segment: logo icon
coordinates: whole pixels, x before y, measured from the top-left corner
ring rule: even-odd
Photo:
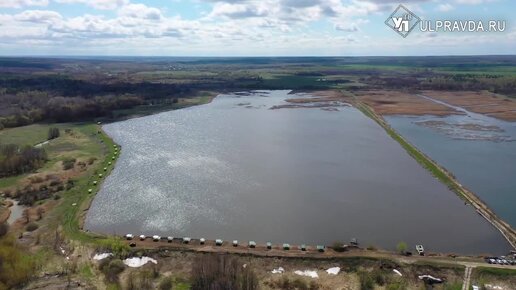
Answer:
[[[400,4],[384,23],[390,27],[396,32],[405,38],[421,21],[419,17],[404,6]]]

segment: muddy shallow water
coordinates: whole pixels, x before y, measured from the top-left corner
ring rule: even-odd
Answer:
[[[114,171],[105,181],[87,216],[86,226],[88,230],[110,234],[146,234],[230,239],[314,244],[330,244],[335,241],[348,241],[355,236],[362,244],[393,248],[401,240],[412,246],[420,242],[429,250],[464,253],[504,253],[510,248],[496,230],[418,164],[374,122],[352,107],[341,106],[330,111],[319,108],[288,108],[273,110],[268,108],[284,104],[288,91],[273,91],[219,96],[211,104],[105,125],[104,129],[123,149]]]

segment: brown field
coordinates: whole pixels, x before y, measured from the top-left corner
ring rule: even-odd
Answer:
[[[516,121],[516,101],[497,94],[484,91],[478,92],[467,91],[453,92],[431,91],[424,91],[423,94],[438,100],[443,101],[452,105],[459,106],[469,111],[486,115],[508,121]]]
[[[352,101],[351,97],[346,95],[339,91],[335,90],[327,90],[323,91],[313,91],[308,93],[315,97],[309,98],[299,98],[287,99],[286,101],[290,103],[296,104],[300,104],[318,102],[329,102],[333,101],[346,102],[348,103]]]
[[[416,94],[397,91],[375,90],[369,91],[361,91],[356,93],[357,98],[371,107],[379,114],[384,115],[429,115],[444,116],[454,114],[460,114],[462,113],[448,107],[417,96]]]

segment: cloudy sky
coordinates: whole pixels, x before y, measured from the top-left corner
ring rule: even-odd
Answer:
[[[413,0],[401,2],[423,19],[476,20],[503,20],[507,22],[506,32],[463,33],[426,33],[416,30],[406,38],[401,37],[383,23],[400,2],[393,0],[0,0],[0,55],[135,55],[158,56],[326,56],[395,55],[515,54],[516,48],[516,1],[508,0]]]

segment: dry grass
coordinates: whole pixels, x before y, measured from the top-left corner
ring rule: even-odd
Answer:
[[[445,102],[453,105],[462,107],[473,112],[483,114],[507,121],[516,121],[516,102],[514,99],[510,99],[500,95],[484,91],[480,92],[465,91],[455,92],[429,91],[424,91],[423,93],[428,96]]]
[[[403,115],[427,115],[444,116],[454,114],[461,114],[461,113],[444,105],[438,104],[429,100],[419,97],[415,94],[397,91],[373,90],[375,91],[361,91],[356,93],[358,99],[373,108],[378,114],[385,115],[394,115],[398,114]]]

